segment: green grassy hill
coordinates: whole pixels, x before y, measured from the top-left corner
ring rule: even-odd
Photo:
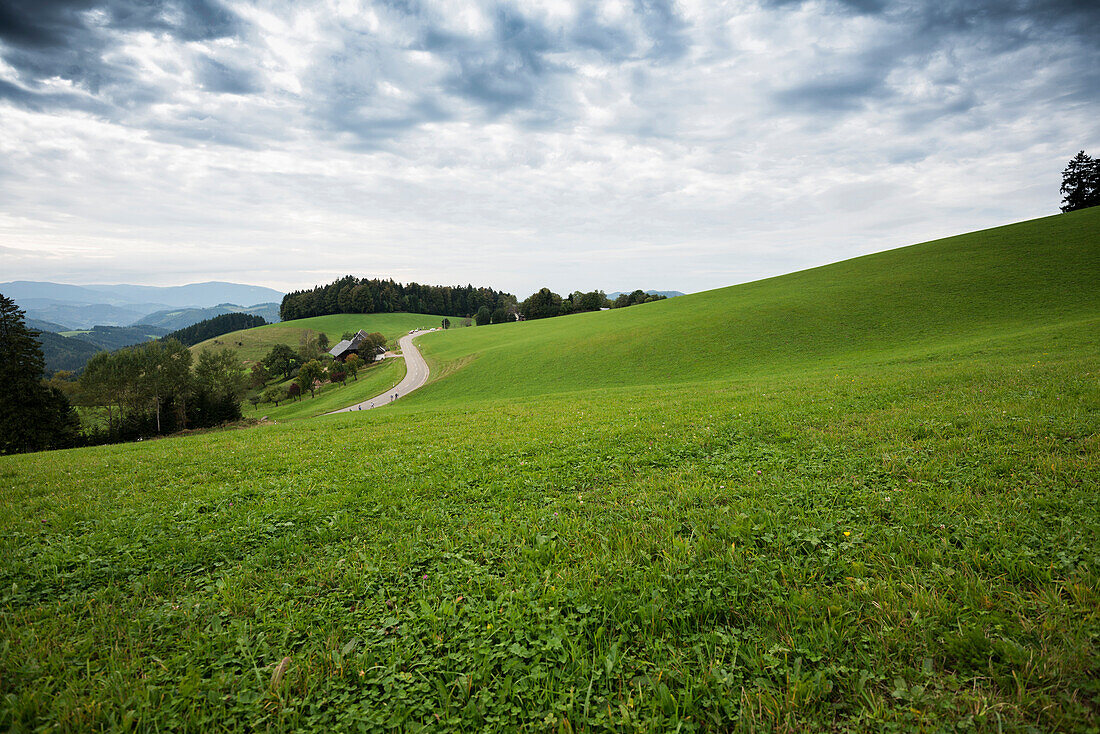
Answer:
[[[420,401],[520,396],[579,389],[737,378],[767,372],[821,370],[872,360],[902,360],[945,350],[980,349],[986,342],[1080,322],[1082,328],[1094,328],[1100,306],[1100,210],[1085,210],[884,252],[784,276],[625,309],[431,335],[419,340],[437,366],[460,361],[465,365],[435,389],[417,396]]]
[[[386,409],[124,445],[0,458],[0,728],[16,730],[587,731],[970,731],[983,732],[1094,731],[1100,724],[1100,303],[1100,208],[910,247],[769,280],[616,311],[423,336],[437,381]]]
[[[283,343],[297,349],[301,335],[307,330],[328,335],[332,345],[336,344],[344,332],[364,330],[369,333],[378,332],[386,336],[388,345],[395,347],[397,338],[415,328],[422,327],[431,328],[439,326],[443,317],[433,315],[402,313],[380,314],[339,314],[288,321],[229,333],[200,343],[191,348],[194,353],[207,347],[229,346],[237,349],[241,359],[250,362],[263,358],[274,344]],[[452,318],[454,325],[461,324],[462,319]]]

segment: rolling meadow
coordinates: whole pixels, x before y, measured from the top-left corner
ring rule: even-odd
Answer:
[[[0,457],[0,727],[14,731],[823,731],[1088,732],[1100,723],[1100,207],[889,251],[763,281],[612,311],[432,333],[417,340],[432,369],[432,383],[384,409],[123,445]]]

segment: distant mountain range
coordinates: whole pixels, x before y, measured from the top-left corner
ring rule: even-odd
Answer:
[[[275,323],[279,321],[280,303],[271,302],[244,307],[229,303],[224,303],[208,308],[173,309],[159,311],[148,315],[142,318],[138,326],[148,325],[162,328],[168,331],[174,331],[208,319],[228,313],[239,312],[261,316],[270,323]]]
[[[49,282],[15,281],[0,284],[0,293],[14,300],[30,319],[49,322],[63,328],[54,330],[84,330],[97,325],[112,326],[127,326],[137,324],[151,324],[174,330],[223,313],[241,311],[263,315],[269,321],[278,321],[278,305],[284,294],[271,288],[224,282],[210,282],[168,287],[146,286],[128,284],[106,285],[75,285]],[[167,318],[163,312],[178,314],[169,324],[161,323]],[[257,304],[253,306],[238,306],[233,304]]]
[[[149,313],[165,307],[160,304],[146,304],[141,308],[137,308],[100,303],[80,303],[41,298],[22,298],[12,297],[20,308],[24,310],[29,319],[51,322],[62,327],[61,331],[89,329],[96,325],[125,326],[131,325]],[[1,288],[0,293],[6,294]]]
[[[644,292],[650,295],[661,295],[669,298],[686,295],[683,292],[675,291],[647,290]],[[613,292],[605,294],[609,300],[613,300],[624,293],[622,292]],[[2,286],[0,286],[0,292],[2,292]]]
[[[76,285],[35,281],[0,282],[0,292],[19,303],[26,299],[48,299],[54,301],[87,304],[105,304],[119,306],[156,304],[163,308],[172,307],[208,307],[223,303],[257,303],[281,301],[284,294],[279,291],[264,287],[216,281],[168,287],[123,284],[111,285]]]

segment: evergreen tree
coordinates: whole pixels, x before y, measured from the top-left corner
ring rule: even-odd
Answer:
[[[36,339],[37,332],[26,327],[23,311],[10,299],[0,294],[0,407],[0,454],[24,452],[71,446],[77,441],[79,420],[65,395],[59,390],[43,384],[44,360],[40,346]]]
[[[1081,150],[1068,164],[1063,173],[1063,179],[1060,191],[1063,196],[1062,212],[1068,212],[1100,205],[1100,160],[1091,158]]]

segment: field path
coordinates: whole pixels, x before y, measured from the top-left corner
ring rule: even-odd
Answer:
[[[350,406],[324,414],[329,415],[336,413],[364,410],[381,407],[417,389],[426,383],[429,375],[429,370],[425,360],[413,343],[413,339],[429,331],[419,330],[401,337],[398,341],[403,356],[406,362],[406,376],[397,386],[380,395]]]

